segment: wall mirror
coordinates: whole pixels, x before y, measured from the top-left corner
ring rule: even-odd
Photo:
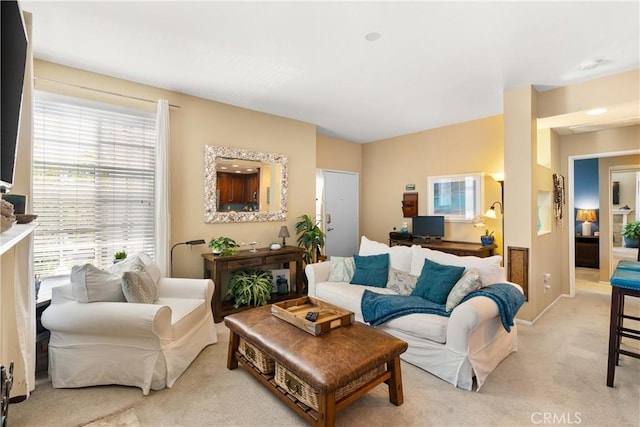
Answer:
[[[286,220],[287,210],[287,156],[275,153],[251,151],[239,148],[207,145],[205,149],[205,169],[204,222],[211,223],[278,221]]]

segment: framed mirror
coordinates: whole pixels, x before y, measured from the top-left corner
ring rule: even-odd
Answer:
[[[275,153],[251,151],[239,148],[207,145],[205,149],[204,221],[210,223],[284,221],[287,215],[287,156]]]

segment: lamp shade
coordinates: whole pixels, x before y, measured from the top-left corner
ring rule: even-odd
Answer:
[[[278,236],[279,237],[290,237],[290,235],[287,226],[281,226]]]
[[[579,221],[591,222],[595,222],[597,221],[597,217],[596,212],[594,209],[578,209],[576,220]]]
[[[496,219],[497,217],[497,215],[494,207],[492,206],[485,212],[484,216],[488,218]]]

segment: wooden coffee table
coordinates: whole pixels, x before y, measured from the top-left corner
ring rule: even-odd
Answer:
[[[227,368],[231,370],[237,368],[239,362],[265,386],[312,425],[334,426],[336,411],[340,410],[383,382],[389,386],[389,401],[398,406],[403,403],[403,397],[400,360],[399,356],[407,349],[407,343],[379,330],[358,322],[332,330],[324,335],[313,336],[271,314],[269,305],[226,316],[224,320],[230,332]],[[238,350],[241,339],[275,363],[277,372],[264,373]],[[317,394],[317,409],[295,397],[302,395],[301,388],[315,390]],[[276,373],[282,378],[283,371],[292,376],[287,378],[287,387],[277,382]]]

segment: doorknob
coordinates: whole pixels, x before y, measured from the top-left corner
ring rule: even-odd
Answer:
[[[335,229],[332,227],[328,227],[327,230],[327,232],[332,231]]]
[[[331,215],[332,214],[328,213],[326,215],[326,223],[329,224],[331,223]]]

